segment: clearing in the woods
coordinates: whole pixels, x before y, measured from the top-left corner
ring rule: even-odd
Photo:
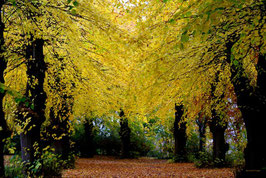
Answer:
[[[203,177],[207,178],[220,177],[229,178],[234,176],[233,170],[229,168],[216,169],[201,169],[197,168],[191,163],[170,163],[166,160],[162,160],[146,158],[134,159],[119,159],[112,157],[97,156],[93,158],[81,158],[76,161],[75,169],[68,169],[63,172],[63,177],[194,177]]]

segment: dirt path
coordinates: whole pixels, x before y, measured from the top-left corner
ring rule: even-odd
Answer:
[[[75,169],[65,170],[63,173],[63,177],[186,177],[215,178],[220,177],[227,178],[234,177],[232,170],[228,168],[224,169],[201,169],[195,168],[192,163],[169,163],[165,160],[160,160],[144,158],[140,159],[117,159],[110,157],[96,157],[87,159],[81,158],[77,160]]]

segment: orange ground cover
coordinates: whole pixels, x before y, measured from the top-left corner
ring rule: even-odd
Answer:
[[[220,177],[227,178],[234,177],[233,170],[229,168],[217,169],[201,169],[195,168],[192,163],[168,163],[167,160],[161,160],[145,158],[137,159],[118,159],[111,157],[103,157],[95,156],[97,157],[87,159],[81,158],[76,161],[76,168],[74,169],[65,170],[63,173],[63,177],[178,177],[182,178],[188,177],[195,178],[193,177],[208,178],[215,178]]]

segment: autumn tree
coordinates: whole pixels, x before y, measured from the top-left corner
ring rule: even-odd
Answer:
[[[130,156],[130,137],[131,129],[129,127],[128,123],[128,119],[126,118],[123,110],[121,110],[119,114],[120,120],[120,129],[119,133],[122,143],[121,154],[122,158],[129,158]]]
[[[224,111],[218,110],[216,106],[222,103],[215,103],[218,102],[223,102],[224,94],[221,94],[223,95],[217,97],[215,94],[216,87],[215,84],[211,84],[211,99],[214,100],[211,112],[212,113],[212,117],[210,121],[209,122],[210,131],[212,132],[213,138],[213,161],[215,162],[216,166],[221,166],[224,164],[225,160],[225,155],[229,148],[229,146],[226,142],[225,137],[225,132],[228,123],[225,117]],[[218,83],[219,78],[219,74],[218,72],[215,76],[215,83]]]
[[[52,23],[43,24],[42,18],[49,13],[43,10],[45,4],[41,2],[32,2],[34,1],[27,2],[19,1],[13,3],[13,7],[22,9],[22,14],[24,17],[22,20],[22,25],[18,27],[23,29],[23,23],[26,23],[29,27],[25,33],[22,29],[21,36],[25,37],[25,45],[24,52],[21,54],[25,60],[27,71],[26,70],[27,78],[26,91],[23,99],[18,100],[18,121],[22,129],[21,135],[20,133],[22,161],[26,164],[25,174],[32,174],[30,166],[36,164],[39,168],[43,167],[41,161],[37,161],[40,157],[42,150],[42,146],[40,140],[40,134],[42,125],[46,119],[45,116],[45,110],[46,106],[45,104],[47,97],[46,93],[44,90],[45,75],[47,70],[47,66],[45,60],[44,51],[45,41],[50,34],[45,34],[44,29],[50,29]],[[35,168],[37,169],[36,174],[41,174],[41,169]],[[48,16],[47,21],[52,20]],[[16,25],[18,23],[13,23]]]
[[[174,154],[178,162],[179,161],[186,161],[187,159],[186,144],[187,140],[186,129],[186,121],[185,123],[183,118],[184,110],[184,105],[179,105],[175,104],[175,113],[174,130],[174,137],[175,143],[174,150]]]
[[[243,116],[247,130],[248,138],[248,145],[245,153],[246,169],[261,169],[265,163],[265,153],[261,150],[265,149],[260,140],[265,136],[263,129],[258,126],[264,125],[264,121],[260,117],[264,115],[262,107],[264,107],[264,96],[262,88],[264,88],[263,82],[265,77],[263,68],[265,59],[265,36],[265,2],[259,1],[218,1],[207,1],[181,1],[183,2],[171,1],[167,2],[163,7],[168,7],[167,3],[171,4],[176,3],[176,11],[163,11],[165,8],[158,8],[157,12],[170,14],[156,24],[151,25],[158,31],[162,29],[162,24],[172,24],[173,29],[177,24],[183,29],[173,34],[177,34],[172,41],[165,46],[168,46],[168,55],[176,59],[181,59],[179,64],[186,64],[188,70],[193,78],[198,78],[204,75],[208,82],[214,81],[213,73],[222,68],[222,75],[226,80],[229,85],[233,85],[237,98],[237,103]],[[184,55],[189,51],[192,56],[190,62],[184,63],[189,58]],[[176,49],[175,56],[169,53],[174,49]],[[177,65],[174,60],[169,64],[176,64],[175,67],[183,65]],[[172,83],[179,80],[173,77]],[[197,92],[196,88],[192,87],[193,92]],[[175,74],[173,70],[168,76]],[[159,50],[164,51],[164,45]],[[170,29],[165,30],[170,34]],[[181,53],[176,50],[181,48]],[[209,90],[207,86],[204,90]],[[206,74],[204,71],[210,71]],[[200,80],[193,85],[198,84]],[[162,17],[157,15],[156,18]],[[156,6],[151,7],[156,9]],[[162,2],[158,2],[158,5]]]
[[[4,32],[5,26],[3,21],[2,18],[5,14],[3,12],[3,6],[5,2],[6,1],[1,1],[0,4],[0,177],[4,176],[5,171],[4,170],[4,156],[3,154],[4,140],[7,136],[7,130],[8,132],[7,124],[5,119],[5,115],[3,109],[3,100],[5,93],[4,87],[3,84],[5,83],[4,76],[4,72],[7,66],[7,61],[4,56],[4,52],[5,46],[4,48],[5,43],[4,38]]]
[[[48,97],[49,97],[48,102],[53,104],[50,108],[48,121],[48,125],[43,133],[44,139],[47,139],[51,146],[55,148],[55,153],[62,155],[62,159],[67,160],[70,152],[70,136],[71,132],[70,125],[70,118],[72,115],[72,109],[74,101],[73,100],[73,92],[75,87],[74,83],[71,78],[67,78],[67,61],[63,57],[59,57],[56,53],[54,56],[56,60],[50,63],[50,67],[48,71],[49,76],[47,76],[49,92]]]
[[[86,118],[85,121],[84,125],[85,133],[86,138],[85,139],[86,145],[81,145],[84,153],[87,154],[84,156],[89,157],[93,157],[94,153],[95,155],[95,150],[94,146],[95,148],[93,141],[93,127],[94,129],[93,120],[92,118]]]
[[[20,113],[18,115],[20,121],[21,121],[24,128],[24,132],[20,134],[21,143],[21,147],[22,159],[24,162],[33,164],[37,157],[36,153],[40,147],[40,132],[42,124],[45,120],[45,106],[46,94],[43,89],[44,78],[45,78],[46,65],[44,61],[43,49],[44,41],[43,39],[33,39],[29,43],[27,47],[26,53],[27,65],[27,72],[28,80],[27,84],[25,98],[26,96],[30,105],[20,102],[18,109]]]
[[[247,130],[248,144],[245,153],[246,169],[261,169],[265,164],[265,153],[261,150],[265,150],[261,140],[265,136],[264,129],[259,127],[264,124],[264,119],[262,119],[264,112],[261,108],[265,107],[264,104],[265,93],[263,89],[265,76],[264,70],[265,64],[265,39],[263,34],[265,30],[265,3],[262,1],[234,2],[224,1],[220,8],[217,12],[212,11],[219,7],[214,7],[203,3],[202,5],[208,8],[202,11],[205,13],[211,12],[206,20],[211,23],[206,26],[210,31],[209,35],[203,35],[209,37],[214,34],[216,44],[215,48],[211,48],[211,52],[216,52],[216,56],[223,54],[223,58],[222,63],[227,63],[230,67],[230,82],[233,84],[237,99],[237,103],[244,119]],[[220,13],[224,19],[220,22],[213,20],[216,13]],[[213,58],[210,61],[217,64],[218,61]]]
[[[265,149],[261,141],[265,136],[264,128],[259,127],[265,123],[263,117],[264,113],[265,101],[264,102],[265,96],[265,90],[264,81],[266,76],[265,73],[265,55],[258,52],[257,55],[258,55],[257,60],[258,60],[256,68],[258,72],[257,81],[257,85],[254,91],[254,87],[250,86],[250,79],[249,79],[243,75],[239,75],[239,73],[244,73],[243,64],[236,65],[233,64],[231,68],[232,75],[232,79],[237,97],[237,103],[244,119],[247,130],[248,138],[248,143],[247,147],[245,151],[246,167],[248,169],[259,169],[263,167],[266,163],[265,162],[266,158],[265,153]],[[232,45],[230,41],[228,45],[227,43],[228,58],[231,57]]]
[[[47,117],[46,122],[50,124],[50,128],[45,131],[48,136],[56,135],[53,141],[58,153],[63,153],[63,145],[69,145],[70,123],[72,116],[80,116],[86,117],[88,112],[94,112],[98,115],[106,115],[105,119],[116,116],[120,108],[120,137],[122,141],[122,157],[128,157],[130,149],[130,124],[135,121],[140,120],[147,122],[147,116],[160,116],[162,124],[175,113],[174,129],[175,149],[176,156],[185,155],[186,133],[192,131],[186,128],[186,123],[194,122],[197,114],[203,112],[209,120],[214,141],[214,157],[224,160],[226,148],[224,133],[227,125],[226,100],[235,94],[247,128],[249,142],[245,154],[247,169],[261,169],[265,164],[266,158],[261,140],[266,135],[262,128],[265,123],[263,119],[265,103],[265,20],[265,3],[260,0],[251,0],[238,2],[229,0],[209,1],[181,1],[177,0],[153,1],[146,0],[120,1],[111,0],[96,1],[10,1],[10,10],[12,21],[8,27],[10,33],[6,34],[11,45],[13,39],[18,43],[23,43],[16,55],[24,58],[22,62],[27,69],[27,83],[25,89],[25,96],[17,100],[21,127],[22,159],[31,163],[38,158],[37,152],[40,145],[40,131],[45,121],[45,112]],[[1,23],[1,61],[0,72],[1,77],[7,65],[3,54],[4,49],[3,28]],[[89,143],[93,124],[90,120],[85,120]],[[201,137],[204,137],[205,120],[202,118],[199,123]],[[5,130],[6,126],[4,116],[0,115],[0,126]],[[0,101],[2,102],[4,94],[1,86]],[[173,108],[174,103],[181,103],[185,104]],[[61,57],[53,56],[54,50]],[[45,74],[50,75],[45,80]],[[218,79],[214,76],[219,73]],[[209,99],[204,96],[211,95]],[[196,97],[198,104],[194,102]],[[4,83],[3,77],[0,82]]]
[[[198,125],[199,135],[199,151],[204,152],[205,150],[206,144],[205,146],[206,142],[206,134],[205,136],[207,124],[207,119],[205,115],[204,117],[204,113],[199,113],[198,117],[196,121],[197,125]]]
[[[246,125],[248,138],[248,144],[245,153],[246,169],[261,169],[265,164],[265,153],[261,150],[266,150],[262,144],[261,139],[266,136],[262,128],[259,127],[264,124],[264,120],[260,117],[264,115],[263,111],[264,103],[265,94],[264,96],[264,82],[265,75],[264,71],[265,63],[265,46],[263,34],[265,30],[265,4],[261,1],[237,3],[233,3],[225,1],[223,4],[221,11],[217,11],[225,18],[221,23],[214,24],[210,24],[211,35],[215,35],[217,38],[217,45],[214,50],[220,54],[219,47],[224,51],[224,58],[223,63],[226,62],[230,67],[230,81],[232,82],[237,98],[237,104],[239,107]],[[210,22],[214,17],[215,12],[209,10],[211,17],[206,21]],[[223,28],[219,25],[223,25],[226,24],[227,26]],[[215,8],[208,5],[208,9]],[[212,62],[217,62],[214,58]],[[222,33],[226,36],[221,37]],[[220,42],[218,40],[223,39],[225,39]],[[205,13],[209,11],[204,10]],[[212,29],[211,25],[214,25]],[[244,49],[243,46],[247,46]]]

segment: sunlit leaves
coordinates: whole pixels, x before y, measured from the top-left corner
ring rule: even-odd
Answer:
[[[221,0],[197,1],[193,0],[189,1],[171,0],[118,2],[114,0],[110,1],[78,1],[74,0],[60,1],[53,0],[40,5],[38,13],[42,14],[33,21],[24,17],[20,11],[13,12],[16,7],[8,7],[5,13],[10,15],[10,24],[7,20],[6,33],[9,55],[12,60],[9,64],[9,70],[20,63],[17,59],[21,58],[21,54],[11,53],[14,49],[23,50],[25,43],[29,38],[28,34],[33,34],[46,40],[45,53],[46,61],[49,65],[48,76],[58,68],[62,62],[57,58],[64,58],[65,69],[60,74],[65,89],[59,88],[58,93],[48,93],[47,107],[60,105],[60,95],[67,93],[73,95],[74,99],[73,113],[77,116],[92,112],[98,115],[110,114],[110,111],[116,111],[123,108],[127,114],[134,119],[136,115],[144,121],[143,115],[158,114],[164,119],[173,115],[174,102],[183,102],[189,105],[188,109],[193,117],[204,107],[207,113],[211,110],[208,98],[210,91],[210,84],[214,79],[214,74],[218,71],[222,71],[220,80],[217,84],[217,95],[228,91],[220,84],[230,85],[229,77],[230,72],[221,68],[221,64],[227,68],[229,64],[224,64],[226,59],[225,44],[235,34],[241,38],[233,47],[231,65],[239,66],[243,64],[247,75],[256,82],[256,55],[259,51],[255,48],[261,45],[260,52],[265,54],[265,24],[265,20],[257,6],[262,2]],[[20,68],[6,75],[8,85],[12,86],[23,93],[24,89],[25,79],[18,81],[13,78],[25,78],[25,72]],[[26,4],[21,8],[25,11],[34,8]],[[57,87],[55,79],[51,84]],[[16,1],[8,0],[15,6]],[[46,80],[45,89],[49,89]],[[5,92],[1,86],[0,93]],[[30,101],[26,105],[30,108]],[[195,102],[200,99],[204,100]]]
[[[188,42],[189,41],[189,37],[187,33],[183,33],[181,37],[181,42]]]

